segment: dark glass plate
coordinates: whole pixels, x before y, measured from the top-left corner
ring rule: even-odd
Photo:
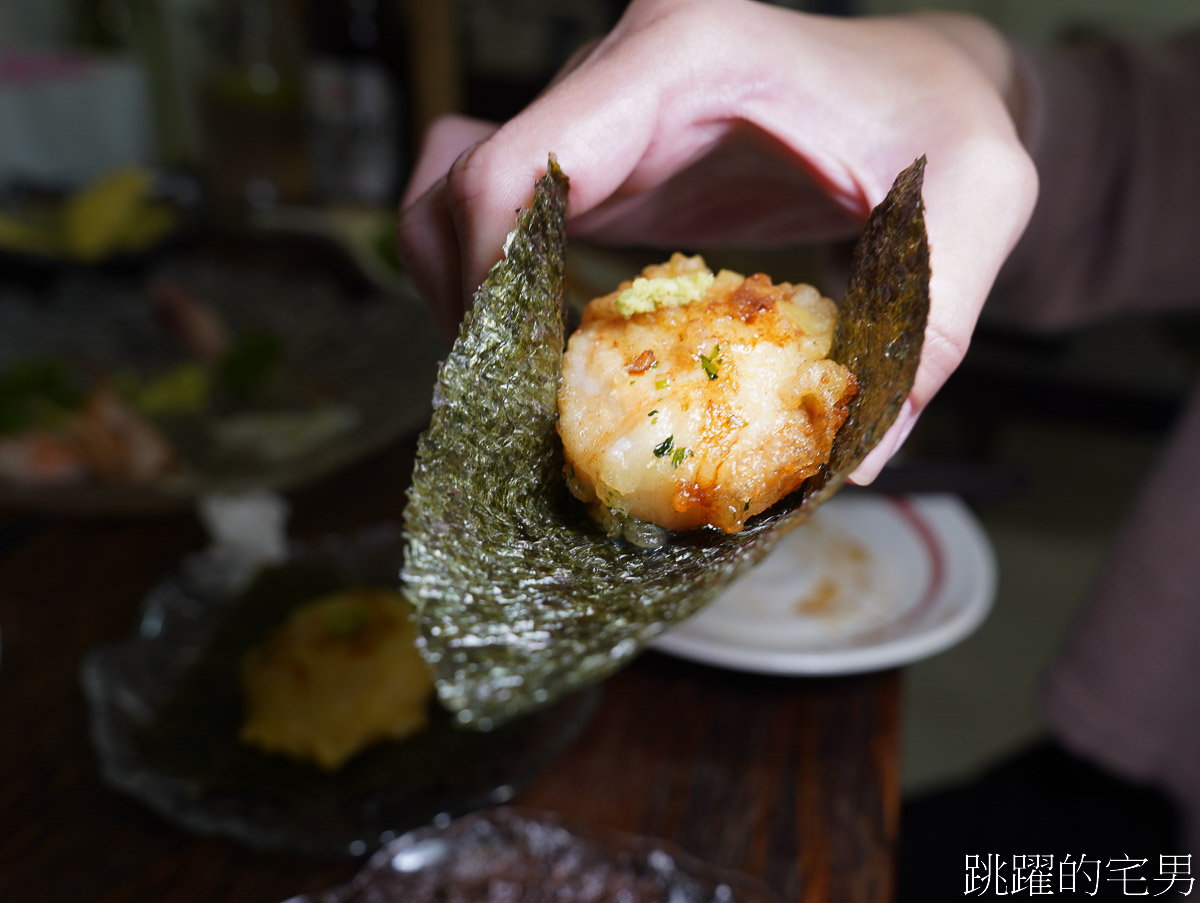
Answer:
[[[149,297],[150,285],[166,282],[211,305],[236,338],[257,332],[275,338],[281,349],[273,396],[243,409],[214,407],[191,416],[152,419],[180,456],[178,468],[149,482],[85,481],[62,486],[24,485],[0,479],[0,503],[11,508],[84,514],[141,513],[185,509],[205,494],[256,489],[289,490],[328,475],[422,428],[427,421],[442,343],[425,303],[399,280],[387,293],[370,283],[332,243],[310,236],[247,235],[197,241],[156,261],[148,274],[131,277],[94,270],[63,271],[41,289],[5,278],[0,279],[0,372],[27,360],[56,362],[87,386],[103,375],[157,375],[191,359],[161,324]]]
[[[489,734],[458,728],[450,714],[434,705],[429,729],[406,740],[376,745],[331,774],[282,757],[265,755],[236,741],[242,706],[237,672],[243,653],[298,604],[351,583],[394,586],[402,547],[399,532],[389,527],[348,538],[334,538],[297,550],[287,564],[256,571],[254,564],[226,550],[193,556],[149,594],[135,635],[120,645],[97,649],[84,662],[81,678],[90,709],[93,740],[106,783],[137,798],[170,821],[197,833],[226,835],[256,847],[294,850],[321,855],[361,855],[436,817],[506,801],[575,739],[590,715],[599,691],[588,691]]]
[[[294,898],[286,903],[409,903],[413,901],[442,901],[446,903],[603,903],[778,903],[775,894],[755,879],[707,865],[663,841],[611,831],[569,828],[551,814],[499,807],[414,831],[381,849],[348,884],[319,894]]]

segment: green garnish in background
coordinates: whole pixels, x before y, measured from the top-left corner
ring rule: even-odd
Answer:
[[[351,638],[363,633],[370,624],[372,617],[372,611],[364,604],[358,600],[352,598],[341,600],[340,604],[330,610],[327,614],[326,625],[331,636],[343,638]]]
[[[145,377],[135,373],[119,374],[118,388],[140,413],[149,417],[194,415],[204,412],[209,406],[212,387],[211,373],[203,364],[187,362],[175,366],[159,374]]]
[[[80,410],[86,402],[86,395],[64,365],[59,361],[47,359],[31,359],[14,365],[0,374],[0,435],[20,433],[34,428],[52,425],[56,418]]]
[[[247,402],[256,399],[263,391],[271,376],[276,372],[284,357],[284,348],[281,339],[273,333],[263,330],[250,330],[241,335],[237,340],[222,356],[217,365],[217,374],[220,385],[238,402]]]

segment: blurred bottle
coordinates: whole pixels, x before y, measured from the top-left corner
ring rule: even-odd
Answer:
[[[215,0],[209,25],[210,49],[209,70],[203,86],[204,168],[210,193],[218,204],[260,208],[308,200],[311,196],[311,174],[307,151],[307,131],[304,83],[306,59],[304,10],[299,0]]]
[[[308,95],[310,118],[310,143],[317,194],[322,201],[338,204],[388,205],[395,201],[404,164],[404,129],[405,117],[403,84],[405,51],[402,25],[398,0],[312,0],[309,8],[311,59],[308,70]]]

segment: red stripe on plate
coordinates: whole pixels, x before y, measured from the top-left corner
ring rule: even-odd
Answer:
[[[933,604],[942,591],[945,578],[945,556],[936,534],[908,498],[901,496],[889,496],[889,500],[903,519],[913,528],[923,543],[930,560],[931,575],[922,597],[904,618],[905,622],[920,618]]]

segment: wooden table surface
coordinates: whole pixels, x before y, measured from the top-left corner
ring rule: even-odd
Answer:
[[[890,899],[899,803],[898,749],[899,679],[895,672],[831,679],[768,678],[723,671],[649,654],[607,682],[597,713],[571,748],[513,800],[515,804],[558,812],[573,824],[603,826],[667,839],[701,859],[763,879],[787,902],[883,903]],[[78,679],[80,661],[92,646],[123,641],[132,629],[143,594],[183,556],[204,546],[203,531],[188,513],[142,519],[35,517],[0,511],[0,901],[48,901],[269,903],[339,883],[355,872],[355,863],[255,851],[222,839],[192,837],[102,783],[88,737],[87,714]],[[399,447],[293,496],[292,534],[306,536],[397,518],[411,464],[411,448]]]

